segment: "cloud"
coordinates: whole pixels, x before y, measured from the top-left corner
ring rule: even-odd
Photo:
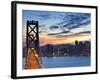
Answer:
[[[55,33],[51,33],[47,35],[57,35],[67,33],[71,32],[69,31],[62,31],[64,32]]]
[[[67,37],[71,36],[69,37],[80,35],[85,35],[90,33],[90,32],[89,28],[90,30],[90,21],[91,23],[90,18],[86,18],[88,19],[85,19],[79,22],[75,23],[73,23],[73,21],[66,24],[62,26],[51,26],[50,28],[52,32],[47,34],[50,36],[54,36],[57,37],[55,36],[62,37]],[[55,31],[58,30],[60,31],[57,33],[58,32],[54,33],[54,31]],[[89,31],[87,31],[88,29]],[[73,32],[73,30],[74,30],[74,31]]]
[[[43,27],[47,25],[39,25],[39,27]]]
[[[68,29],[72,29],[82,27],[83,25],[87,25],[90,24],[90,20],[84,22],[82,21],[79,23],[78,24],[76,23],[69,27],[68,28]]]
[[[56,29],[60,28],[58,27],[60,26],[51,26],[50,28],[51,30]]]
[[[90,34],[92,32],[90,31],[85,31],[83,32],[75,33],[75,35],[87,34]]]
[[[42,13],[42,15],[40,11],[40,15],[38,15],[36,16],[40,19],[46,19],[46,20],[50,18],[50,14],[45,13],[47,14],[43,13],[45,14]]]
[[[48,11],[42,11],[30,10],[23,10],[23,17],[24,17],[30,20],[32,19],[39,20],[45,20],[50,19],[51,15]]]
[[[81,34],[86,33],[87,34],[92,32],[90,31],[83,31],[85,32],[80,32],[76,34]]]
[[[70,29],[82,27],[82,25],[86,25],[90,24],[91,20],[90,17],[92,16],[88,13],[73,13],[67,12],[69,13],[66,13],[62,21],[58,23],[56,23],[56,25],[66,28]]]
[[[64,38],[65,37],[72,37],[85,35],[90,35],[91,31],[84,31],[82,32],[74,33],[63,35],[56,35],[56,37],[60,37]]]

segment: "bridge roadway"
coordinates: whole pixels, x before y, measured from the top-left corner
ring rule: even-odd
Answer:
[[[25,69],[37,69],[42,68],[42,66],[40,62],[40,57],[38,53],[39,52],[35,52],[37,51],[33,48],[28,48],[28,51],[25,62]]]

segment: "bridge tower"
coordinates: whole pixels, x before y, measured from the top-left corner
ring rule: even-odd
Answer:
[[[25,66],[27,69],[34,68],[40,68],[40,61],[39,63],[40,59],[39,48],[39,40],[38,29],[38,25],[39,27],[38,21],[32,21],[34,20],[30,21],[27,21],[26,32],[26,51],[25,62]],[[34,60],[35,62],[37,64],[34,64]]]
[[[32,21],[34,20],[30,21],[27,21],[27,24],[26,31],[27,29],[26,34],[26,44],[27,50],[29,48],[33,48],[38,51],[39,44],[39,40],[38,29],[38,21]]]

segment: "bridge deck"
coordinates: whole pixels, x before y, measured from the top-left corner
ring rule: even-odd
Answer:
[[[40,58],[38,54],[34,48],[29,48],[28,51],[26,58],[25,67],[25,69],[37,69],[42,68],[40,61]]]

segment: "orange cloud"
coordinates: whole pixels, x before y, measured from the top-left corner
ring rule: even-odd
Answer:
[[[75,40],[81,41],[90,40],[91,38],[90,34],[86,35],[83,35],[70,37],[55,37],[51,36],[53,37],[49,36],[45,35],[46,36],[40,36],[40,40],[38,41],[40,41],[40,45],[53,44],[53,45],[60,44],[73,43],[75,42]]]

